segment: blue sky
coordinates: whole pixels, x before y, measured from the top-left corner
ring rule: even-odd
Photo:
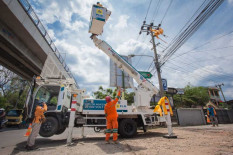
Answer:
[[[224,83],[223,91],[227,99],[233,99],[233,83],[232,79],[233,75],[233,56],[232,52],[233,48],[233,34],[231,34],[216,40],[216,38],[233,30],[233,0],[226,0],[186,43],[180,48],[162,68],[162,77],[168,79],[168,86],[178,88],[184,87],[189,83],[194,86],[214,86],[215,84]],[[109,58],[101,51],[95,47],[88,32],[89,22],[92,4],[98,2],[93,0],[72,0],[68,1],[62,0],[50,0],[49,5],[47,0],[29,0],[38,16],[47,29],[55,44],[61,53],[66,57],[66,61],[81,87],[87,89],[89,94],[97,89],[101,84],[105,88],[109,87]],[[143,34],[138,37],[138,33],[145,16],[150,0],[125,0],[123,1],[104,0],[99,1],[113,13],[104,28],[104,33],[100,38],[106,41],[119,53],[123,55],[136,54],[144,54],[153,56],[152,46],[150,42],[150,37]],[[160,55],[163,56],[162,50],[162,46],[167,46],[197,9],[202,4],[204,0],[198,0],[192,1],[184,0],[176,1],[174,0],[162,24],[166,37],[160,37],[168,43],[168,44],[162,42],[158,40],[155,42],[161,42],[161,46],[157,48]],[[152,0],[151,8],[148,13],[147,20],[148,23],[154,19],[154,24],[159,24],[171,0],[162,0],[157,14],[153,14],[159,0]],[[152,61],[150,57],[133,57],[133,64],[139,70],[147,71]],[[199,46],[210,40],[210,43],[186,54],[180,55]],[[152,82],[158,87],[157,77],[155,72]],[[152,66],[149,70],[151,72]]]

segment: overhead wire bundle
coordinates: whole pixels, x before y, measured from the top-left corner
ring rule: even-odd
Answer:
[[[207,20],[218,7],[222,4],[223,0],[211,0],[207,3],[206,1],[208,0],[205,0],[195,13],[185,25],[181,30],[182,31],[179,36],[177,35],[171,42],[165,50],[164,49],[165,53],[164,55],[160,61],[160,66],[164,65],[173,54],[190,38],[194,32],[196,32],[201,25]],[[192,22],[190,21],[193,19],[194,19]],[[200,9],[203,8],[202,10]],[[204,5],[205,4],[207,5]]]

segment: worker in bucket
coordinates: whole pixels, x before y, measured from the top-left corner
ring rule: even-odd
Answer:
[[[103,7],[101,3],[100,5],[100,2],[97,2],[97,6]]]
[[[207,112],[207,116],[209,117],[213,127],[215,127],[215,125],[218,126],[218,120],[216,116],[217,115],[215,109],[210,105],[208,105]]]
[[[36,105],[36,108],[34,114],[34,118],[32,122],[32,131],[29,137],[28,138],[26,148],[28,150],[33,150],[38,149],[35,146],[35,140],[39,133],[40,129],[42,123],[46,121],[45,120],[44,112],[48,111],[47,110],[47,106],[44,99],[41,99],[39,103],[39,104]]]
[[[105,97],[106,103],[104,110],[106,117],[107,129],[105,130],[106,136],[106,138],[105,139],[107,144],[111,143],[109,141],[111,133],[113,133],[113,140],[115,144],[117,144],[118,128],[118,120],[117,122],[118,116],[116,108],[116,105],[119,99],[121,94],[121,90],[119,86],[118,90],[118,93],[116,98],[115,100],[111,100],[111,98],[112,97],[108,96]]]

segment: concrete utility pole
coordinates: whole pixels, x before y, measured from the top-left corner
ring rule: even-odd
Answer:
[[[149,24],[151,25],[146,24],[146,21],[143,21],[143,26],[142,24],[141,30],[139,34],[141,34],[141,32],[147,32],[147,36],[149,34],[151,34],[153,47],[155,57],[154,62],[157,72],[159,85],[161,98],[162,100],[161,99],[162,103],[164,98],[164,105],[166,106],[166,109],[163,109],[165,107],[162,107],[168,130],[168,135],[165,135],[162,137],[167,138],[176,138],[178,137],[173,134],[172,126],[170,110],[170,106],[169,101],[166,97],[164,97],[164,92],[162,82],[160,69],[160,65],[158,60],[158,56],[157,52],[156,47],[153,30],[151,29],[155,30],[159,30],[160,25],[158,26],[153,26],[153,23]],[[165,114],[164,111],[167,110],[169,111]]]
[[[220,84],[214,85],[219,88],[224,99],[225,104],[226,102],[226,100],[222,90],[221,86],[224,86],[223,82],[222,84]]]
[[[162,83],[161,74],[160,65],[158,60],[157,49],[156,51],[156,46],[154,38],[153,32],[151,32],[151,29],[158,29],[160,26],[161,25],[157,26],[153,26],[153,23],[149,24],[151,25],[146,24],[146,22],[144,21],[139,34],[141,34],[141,32],[147,32],[147,36],[149,34],[151,34],[153,47],[155,57],[154,62],[157,73],[159,85],[160,91],[160,96],[162,97],[164,96],[164,92]]]

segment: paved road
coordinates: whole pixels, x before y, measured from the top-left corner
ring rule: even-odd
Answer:
[[[14,149],[16,148],[21,149],[25,149],[22,147],[26,145],[27,137],[24,137],[24,133],[25,134],[27,129],[21,129],[15,128],[11,127],[13,128],[5,128],[1,130],[0,131],[0,154],[11,154]],[[66,141],[68,130],[66,130],[63,134],[59,135],[55,135],[51,137],[47,138],[46,138],[39,136],[38,137],[36,141],[38,142],[38,145],[43,145],[43,143],[60,142],[63,144],[67,142]],[[95,133],[93,129],[94,128],[85,128],[84,133],[85,136],[95,136],[100,137],[98,136],[104,137],[104,134],[102,133]],[[81,128],[74,128],[73,133],[73,138],[82,138],[81,135]]]

